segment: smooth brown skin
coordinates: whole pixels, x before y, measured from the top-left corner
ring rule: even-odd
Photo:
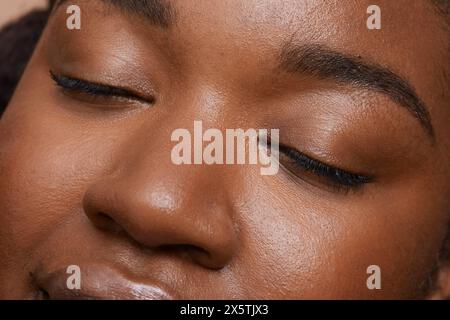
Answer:
[[[256,298],[424,298],[423,286],[432,274],[447,231],[450,208],[450,117],[448,79],[443,75],[448,67],[447,34],[440,17],[427,1],[376,1],[382,9],[382,31],[366,30],[366,9],[373,1],[327,1],[187,0],[171,1],[177,12],[177,24],[165,30],[95,1],[82,1],[82,31],[70,31],[65,28],[65,5],[54,14],[0,124],[0,298],[35,298],[42,287],[39,280],[74,263],[86,271],[95,268],[164,289],[177,299]],[[170,159],[172,130],[179,128],[193,129],[193,120],[202,120],[204,128],[280,128],[281,142],[352,171],[373,173],[375,180],[356,192],[339,192],[328,187],[310,173],[306,179],[294,179],[283,169],[275,176],[261,176],[257,165],[175,166]],[[435,133],[434,143],[411,115],[384,95],[319,80],[311,81],[276,70],[281,47],[288,40],[301,44],[318,43],[390,68],[409,81],[429,108]],[[48,75],[50,70],[109,85],[125,85],[143,94],[154,93],[157,103],[150,107],[134,101],[94,100],[84,96],[63,94]],[[368,290],[366,268],[376,263],[382,269],[382,290]],[[439,269],[441,284],[449,284],[443,268]],[[108,285],[109,277],[97,274],[100,284]],[[446,291],[426,293],[445,298]]]

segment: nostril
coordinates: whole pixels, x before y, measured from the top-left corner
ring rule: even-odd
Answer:
[[[166,254],[171,254],[185,259],[194,263],[201,264],[211,269],[219,269],[222,268],[213,263],[214,258],[212,257],[211,253],[204,249],[198,246],[185,244],[169,244],[160,246],[155,249]]]
[[[101,219],[109,223],[111,222],[111,223],[115,221],[110,217],[110,216],[105,213],[101,212],[100,212],[97,214],[97,218],[100,219]]]
[[[200,247],[194,245],[182,244],[166,244],[158,247],[158,250],[176,254],[185,253],[194,253],[192,252],[200,253],[206,255],[210,255],[207,251]]]
[[[118,233],[123,231],[123,228],[109,215],[103,212],[98,212],[91,220],[98,228]]]
[[[37,295],[36,293],[37,299],[38,300],[50,300],[50,296],[48,292],[45,290],[41,288],[38,288]]]

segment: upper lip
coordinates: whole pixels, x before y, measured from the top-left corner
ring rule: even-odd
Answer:
[[[71,274],[67,274],[66,269],[61,269],[46,274],[38,278],[37,282],[40,288],[45,291],[50,299],[62,300],[69,299],[112,299],[129,300],[133,299],[140,300],[171,300],[175,299],[173,295],[159,285],[142,282],[138,282],[128,279],[124,275],[113,268],[106,266],[94,265],[80,267],[81,274],[80,289],[69,289],[67,285],[67,281]]]

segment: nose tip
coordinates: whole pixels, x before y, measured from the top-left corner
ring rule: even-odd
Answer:
[[[231,215],[231,209],[224,196],[219,197],[206,193],[202,195],[196,194],[187,194],[179,191],[164,189],[153,190],[147,186],[137,186],[130,183],[105,180],[94,184],[89,188],[84,197],[83,206],[86,215],[95,227],[106,232],[115,233],[122,233],[131,238],[147,249],[151,248],[156,252],[165,252],[180,258],[185,258],[208,269],[221,269],[231,260],[237,244],[235,231]]]

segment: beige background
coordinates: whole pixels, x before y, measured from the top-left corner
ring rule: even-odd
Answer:
[[[35,8],[44,7],[46,6],[46,0],[0,0],[0,27],[12,20],[30,11]]]

